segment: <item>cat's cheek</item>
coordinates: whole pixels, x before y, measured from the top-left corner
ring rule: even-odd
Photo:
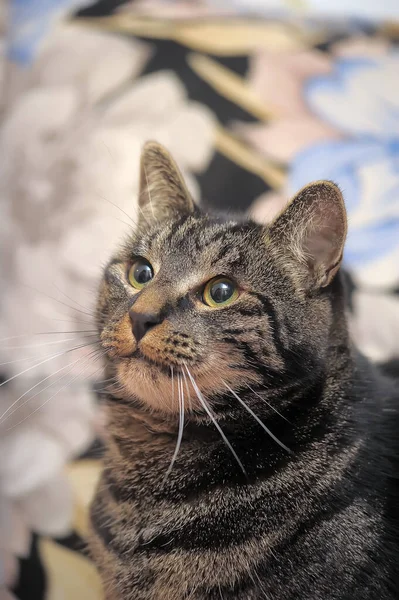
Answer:
[[[261,377],[258,371],[246,362],[244,357],[237,348],[221,343],[215,342],[204,354],[200,369],[196,374],[196,380],[201,391],[206,396],[211,397],[216,393],[225,393],[227,384],[235,390],[241,388],[246,385],[255,385],[261,382]]]
[[[128,314],[126,314],[117,324],[113,326],[112,331],[108,331],[106,327],[101,334],[101,346],[107,351],[107,355],[111,358],[124,358],[130,356],[138,348],[134,337],[132,333],[131,324]]]

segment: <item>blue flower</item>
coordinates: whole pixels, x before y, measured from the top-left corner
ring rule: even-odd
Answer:
[[[68,12],[84,4],[83,0],[11,0],[10,7],[10,28],[8,48],[8,57],[13,61],[23,65],[27,65],[31,62],[40,43],[43,39],[54,22],[62,17]]]
[[[290,192],[295,191],[311,180],[320,179],[331,179],[340,185],[345,197],[349,219],[349,232],[345,255],[345,263],[361,280],[386,285],[395,285],[399,277],[399,79],[399,53],[393,52],[377,58],[339,60],[333,73],[309,80],[305,89],[305,98],[312,112],[344,134],[344,139],[337,141],[327,141],[313,145],[297,155],[292,164],[289,181]]]

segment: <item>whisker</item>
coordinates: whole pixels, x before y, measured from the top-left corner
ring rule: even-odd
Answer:
[[[222,438],[224,442],[231,452],[241,469],[245,476],[247,475],[244,467],[242,463],[226,436],[207,405],[206,401],[193,378],[186,364],[184,362],[184,366],[199,400],[203,407],[215,426]]]
[[[96,394],[100,394],[111,393],[110,386],[113,384],[109,384],[108,386],[101,388],[95,388],[94,391]]]
[[[254,579],[254,575],[256,576],[262,595],[262,597],[266,600],[267,600],[267,596],[264,590],[264,585],[260,577],[255,568],[252,575],[251,573],[250,576],[255,586],[257,585]],[[271,554],[274,554],[272,550],[271,549]]]
[[[112,376],[112,377],[105,379],[92,382],[94,383],[94,388],[93,388],[95,393],[113,393],[117,392],[117,386],[118,382],[116,376]],[[97,387],[105,383],[104,387]],[[118,388],[121,392],[122,388]]]
[[[44,360],[28,368],[0,383],[0,387],[6,384],[20,376],[34,369],[35,368],[40,366],[58,357],[66,354],[75,350],[97,344],[97,342],[87,344],[83,344],[67,350],[56,354],[51,357]]]
[[[93,319],[96,319],[95,315],[90,315],[90,316],[92,320],[88,321],[89,320],[85,320],[79,315],[78,317],[74,315],[74,318],[79,319],[79,323],[81,323],[85,325],[93,326],[94,324]],[[75,324],[68,319],[63,319],[51,317],[49,319],[53,321],[68,323],[72,325],[74,325]]]
[[[225,386],[234,396],[240,403],[253,417],[270,437],[279,445],[286,451],[292,455],[292,451],[277,438],[270,430],[252,410],[236,393],[231,387],[222,380],[222,381]]]
[[[21,424],[31,417],[42,408],[59,393],[73,383],[77,379],[82,376],[82,372],[81,372],[73,378],[73,379],[63,386],[42,404],[38,407],[29,415],[15,424],[11,427],[6,430],[9,431],[13,429]],[[94,372],[96,373],[103,369],[100,367]],[[83,372],[87,371],[87,365]]]
[[[174,399],[174,371],[173,366],[170,366],[171,375],[172,385],[172,403]]]
[[[31,361],[38,360],[36,359],[38,358],[30,356],[32,357],[26,357],[13,360],[7,361],[0,363],[0,366],[18,363],[18,362]],[[46,358],[52,356],[53,356],[53,354],[49,354],[41,357],[42,358]],[[97,343],[96,340],[95,343]]]
[[[123,224],[130,229],[132,228],[132,225],[124,220],[119,218],[114,215],[110,215],[112,218],[118,221]]]
[[[99,380],[97,383],[100,384],[106,383],[106,382],[115,380],[116,378],[116,376],[111,376],[113,377],[110,377],[106,379]]]
[[[178,455],[180,448],[183,434],[184,426],[184,400],[183,383],[181,378],[178,373],[178,391],[179,413],[179,424],[178,435],[175,450],[170,464],[164,478],[163,483],[164,484],[172,469]]]
[[[187,380],[186,375],[184,371],[182,371],[182,373],[184,378],[187,394],[188,396],[189,408],[192,413],[192,405],[190,392]]]
[[[125,212],[122,208],[115,203],[110,200],[97,192],[96,192],[99,197],[105,201],[112,205],[123,213],[131,222],[136,228],[137,224],[129,214]],[[124,221],[121,221],[127,226],[131,227],[132,226],[128,224]]]
[[[77,341],[80,339],[89,338],[97,335],[97,333],[96,333],[84,336],[80,336],[79,338],[65,338],[60,340],[45,342],[38,344],[29,345],[21,346],[6,346],[4,350],[17,349],[37,348],[51,345],[58,344],[70,341]]]
[[[30,337],[40,335],[64,334],[81,333],[98,333],[95,329],[91,330],[76,330],[58,331],[36,332],[11,336],[0,339],[0,342],[7,341],[12,339],[16,339]]]
[[[266,404],[277,414],[288,423],[291,424],[290,421],[275,408],[264,398],[258,393],[249,385],[247,383],[247,386],[253,393],[255,395],[259,398]]]
[[[86,311],[87,309],[88,308],[84,306],[68,295],[62,290],[53,282],[53,285],[56,289],[58,291],[62,294],[69,300],[71,301],[78,306]]]
[[[82,310],[68,304],[34,287],[24,283],[20,282],[21,285],[30,289],[64,306],[72,310],[74,310],[82,314],[86,315],[90,317],[95,318],[95,316],[93,313],[86,311],[88,310],[82,311]]]
[[[28,361],[32,361],[37,359],[34,357],[26,357],[22,358],[13,360],[7,361],[0,363],[0,367],[1,366],[18,363],[19,362]]]
[[[69,364],[62,367],[50,375],[44,378],[22,394],[19,398],[16,399],[0,417],[0,424],[25,405],[39,394],[58,382],[64,377],[68,375],[72,371],[72,367],[81,360],[80,356],[78,359]],[[70,366],[71,368],[69,371],[55,382],[51,383],[42,389],[38,390],[34,395],[30,397],[25,401],[13,410],[11,410],[17,403],[34,389],[45,382],[47,380],[53,377]]]

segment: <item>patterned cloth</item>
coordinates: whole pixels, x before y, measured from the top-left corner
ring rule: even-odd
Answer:
[[[0,553],[0,599],[5,583],[20,599],[38,600],[94,600],[102,597],[96,572],[84,553],[88,506],[99,471],[98,452],[73,463],[102,429],[92,384],[101,379],[100,363],[91,357],[92,315],[94,295],[101,267],[135,219],[139,153],[144,140],[155,139],[165,144],[176,158],[198,202],[228,210],[248,210],[259,222],[268,222],[299,187],[313,179],[327,178],[338,182],[345,195],[349,216],[349,233],[344,262],[353,285],[351,323],[353,335],[364,352],[380,362],[399,355],[399,146],[399,25],[381,20],[395,15],[396,4],[368,2],[309,2],[309,19],[295,2],[272,1],[176,2],[99,0],[96,4],[74,0],[12,0],[6,45],[3,40],[0,73],[4,91],[1,101],[0,146],[2,158],[0,184],[1,320],[0,371],[4,379],[26,371],[0,388]],[[331,19],[339,10],[358,17],[368,13],[374,21]],[[4,10],[0,15],[0,32],[6,33]]]

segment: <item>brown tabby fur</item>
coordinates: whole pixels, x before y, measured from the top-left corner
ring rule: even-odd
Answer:
[[[373,404],[373,389],[382,385],[388,404],[393,393],[369,371],[366,380],[348,340],[339,270],[346,233],[346,215],[341,193],[332,182],[318,182],[303,189],[269,228],[246,220],[204,214],[195,207],[174,162],[163,147],[151,142],[144,149],[141,166],[140,218],[135,232],[105,270],[98,301],[98,322],[102,347],[107,350],[106,376],[115,379],[108,396],[108,442],[103,474],[91,511],[92,522],[91,551],[103,579],[107,600],[256,599],[394,599],[392,566],[388,537],[398,521],[386,523],[382,508],[386,500],[375,481],[375,472],[388,473],[391,466],[383,459],[369,432],[366,414],[373,413],[374,423],[382,419],[382,408]],[[202,301],[203,286],[219,274],[232,278],[239,286],[239,298],[229,306],[212,309]],[[154,270],[154,278],[139,292],[128,283],[127,270],[137,256],[147,258]],[[136,343],[129,316],[143,313],[157,316],[159,322]],[[179,451],[171,468],[178,432],[181,401],[184,405],[185,426]]]

